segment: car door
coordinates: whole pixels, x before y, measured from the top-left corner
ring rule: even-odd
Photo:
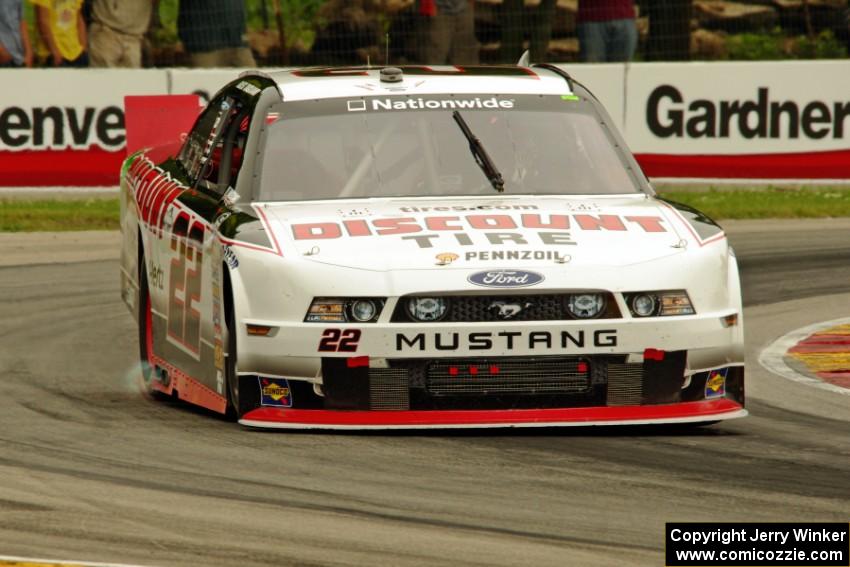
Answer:
[[[189,134],[178,157],[161,165],[164,175],[182,185],[183,191],[165,210],[162,230],[155,242],[151,267],[156,273],[161,274],[161,286],[155,290],[161,325],[154,327],[156,349],[170,365],[166,370],[184,389],[195,391],[190,400],[208,407],[221,405],[215,398],[224,396],[223,363],[223,335],[221,325],[221,253],[213,221],[227,208],[224,196],[238,171],[238,159],[234,160],[234,135],[245,112],[244,106],[229,88],[222,93],[212,100],[199,117]]]

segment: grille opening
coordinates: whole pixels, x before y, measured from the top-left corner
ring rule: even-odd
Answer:
[[[526,360],[520,361],[488,360],[471,362],[467,361],[441,361],[430,364],[427,370],[426,389],[433,396],[479,395],[521,395],[574,394],[587,392],[590,386],[591,371],[589,362],[581,359],[556,359],[554,360]]]
[[[373,410],[406,410],[410,408],[409,397],[410,389],[407,369],[401,368],[388,368],[386,369],[370,369],[369,376],[369,407]]]
[[[517,321],[577,320],[568,312],[567,305],[570,293],[556,294],[485,295],[472,295],[440,296],[448,302],[446,315],[441,318],[441,322],[494,322]],[[425,297],[424,296],[406,296],[399,298],[392,315],[391,322],[398,323],[422,323],[411,317],[406,308],[407,301],[413,297]],[[612,293],[602,292],[605,297],[605,310],[595,319],[618,319],[622,317]],[[500,316],[506,308],[508,312],[516,312],[507,318]],[[506,307],[502,309],[498,308],[500,304]]]
[[[643,363],[628,363],[623,355],[594,355],[590,356],[503,357],[444,359],[403,359],[389,360],[389,368],[368,368],[368,408],[373,410],[527,408],[605,406],[626,406],[644,403],[659,403],[646,393],[646,371]],[[655,375],[652,382],[676,380],[677,376]]]

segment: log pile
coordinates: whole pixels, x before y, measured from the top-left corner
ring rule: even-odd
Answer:
[[[778,23],[779,17],[776,10],[772,6],[717,0],[698,0],[693,3],[693,16],[697,23],[697,27],[709,30],[721,30],[731,34],[743,31],[768,31],[774,28]]]

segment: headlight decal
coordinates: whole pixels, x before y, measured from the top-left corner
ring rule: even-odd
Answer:
[[[442,297],[414,297],[407,300],[407,309],[408,313],[414,320],[424,322],[433,322],[438,321],[444,318],[448,310],[448,305],[446,299]]]
[[[688,315],[695,315],[696,311],[686,291],[682,290],[666,290],[664,291],[645,291],[624,293],[624,299],[632,317],[639,318]]]
[[[346,322],[367,323],[373,323],[377,321],[386,302],[386,298],[340,298],[318,297],[313,299],[305,317],[304,322],[333,322],[342,323]]]

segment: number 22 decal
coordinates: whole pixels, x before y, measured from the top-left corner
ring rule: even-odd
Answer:
[[[200,352],[201,324],[201,316],[197,306],[201,300],[201,272],[203,261],[202,243],[205,229],[200,223],[196,222],[189,227],[189,216],[182,212],[176,220],[172,232],[170,247],[176,256],[171,260],[169,283],[168,336],[196,355]]]
[[[338,329],[333,328],[324,330],[318,348],[318,352],[356,352],[361,335],[361,330],[357,329]]]

